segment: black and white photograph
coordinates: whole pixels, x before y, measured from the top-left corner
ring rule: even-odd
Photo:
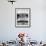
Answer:
[[[15,13],[16,22],[15,20],[16,24],[16,27],[30,27],[30,15],[31,17],[30,12],[30,8],[16,8],[15,11],[16,15]]]

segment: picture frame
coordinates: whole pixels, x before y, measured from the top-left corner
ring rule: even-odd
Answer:
[[[22,28],[29,28],[31,25],[31,9],[29,8],[15,8],[15,27]]]

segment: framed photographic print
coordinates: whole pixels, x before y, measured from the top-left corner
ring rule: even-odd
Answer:
[[[25,27],[23,28],[27,27],[30,27],[31,25],[31,16],[30,12],[31,14],[31,9],[29,8],[16,8],[15,11],[15,26],[18,27],[22,27],[20,28]]]

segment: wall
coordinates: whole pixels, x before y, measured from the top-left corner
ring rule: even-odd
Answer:
[[[0,41],[5,40],[5,41],[8,40],[15,40],[19,32],[25,32],[29,34],[30,34],[31,39],[39,41],[42,40],[44,40],[42,41],[46,40],[46,35],[45,37],[46,33],[46,20],[45,22],[46,18],[46,12],[45,14],[46,10],[46,6],[44,5],[46,5],[45,1],[46,2],[45,0],[17,0],[16,3],[15,2],[13,6],[11,3],[7,2],[7,0],[0,0]],[[31,27],[29,28],[16,28],[15,25],[15,8],[31,8]]]

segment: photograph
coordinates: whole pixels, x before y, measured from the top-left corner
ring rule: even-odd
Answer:
[[[46,46],[46,0],[0,0],[0,46]]]
[[[16,27],[30,27],[30,26],[31,22],[30,24],[31,19],[30,21],[31,16],[30,18],[31,14],[30,16],[30,8],[16,8],[15,11],[15,16],[16,20],[15,18],[16,25],[15,23]]]

